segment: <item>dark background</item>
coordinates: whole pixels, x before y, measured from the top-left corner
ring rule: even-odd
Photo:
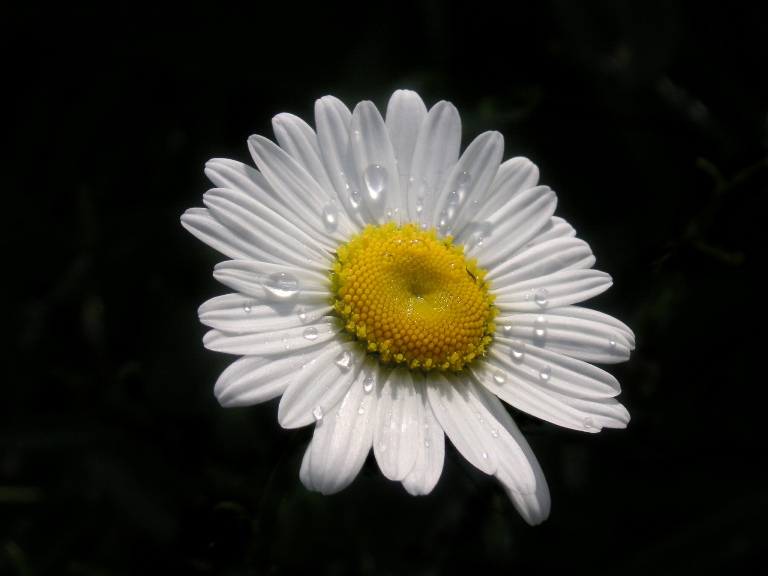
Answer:
[[[230,3],[0,2],[3,110],[0,185],[3,189],[2,392],[0,399],[0,573],[12,575],[247,574],[465,574],[473,572],[608,575],[738,574],[768,560],[765,291],[768,118],[768,3],[679,0],[495,3],[400,0],[396,2]],[[614,276],[615,286],[589,304],[618,317],[635,329],[638,347],[629,363],[607,368],[620,379],[632,420],[627,430],[580,435],[515,413],[547,475],[554,503],[550,519],[535,529],[521,521],[497,484],[448,449],[443,476],[431,496],[415,498],[382,477],[370,461],[351,488],[328,498],[303,489],[297,469],[311,430],[284,431],[276,423],[276,403],[241,409],[220,409],[211,391],[218,375],[234,358],[203,349],[196,309],[205,300],[228,290],[211,279],[212,266],[223,258],[182,230],[178,217],[209,188],[202,166],[211,156],[250,161],[245,140],[253,132],[271,136],[270,117],[287,110],[312,122],[314,99],[332,93],[351,107],[361,99],[372,99],[382,110],[396,88],[417,89],[429,107],[444,98],[459,106],[466,142],[488,128],[504,133],[507,157],[525,154],[540,166],[543,181],[559,193],[559,211],[593,247],[599,268]]]

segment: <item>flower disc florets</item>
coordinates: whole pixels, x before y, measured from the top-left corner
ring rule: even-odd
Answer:
[[[477,267],[476,262],[465,258],[462,246],[454,246],[450,237],[440,240],[434,231],[423,231],[413,224],[406,224],[400,228],[392,223],[381,226],[370,225],[339,248],[332,275],[335,312],[345,320],[345,329],[363,344],[369,353],[377,354],[382,364],[403,364],[411,369],[449,371],[458,372],[480,354],[491,341],[495,326],[493,320],[497,313],[493,303],[495,296],[488,291],[489,283],[485,281],[486,271]]]

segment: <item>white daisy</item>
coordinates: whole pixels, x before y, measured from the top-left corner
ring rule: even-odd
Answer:
[[[382,473],[415,495],[430,493],[442,473],[445,434],[461,454],[478,469],[498,479],[525,520],[536,525],[549,515],[550,497],[541,467],[501,400],[536,417],[572,429],[595,433],[604,427],[625,428],[630,416],[614,398],[621,390],[614,377],[588,362],[613,363],[627,360],[635,341],[631,329],[608,315],[573,305],[607,290],[612,278],[591,268],[595,260],[589,247],[563,219],[553,216],[557,196],[546,186],[538,185],[538,168],[524,157],[502,162],[503,137],[495,131],[479,135],[460,156],[461,124],[456,107],[443,100],[428,110],[416,92],[399,90],[390,99],[384,120],[372,102],[360,102],[351,113],[339,99],[327,96],[315,102],[316,131],[296,116],[281,113],[272,120],[278,144],[256,134],[247,142],[258,169],[231,160],[217,159],[207,163],[206,173],[216,187],[204,195],[205,208],[189,209],[181,222],[194,235],[231,259],[216,266],[213,276],[235,292],[206,301],[199,309],[200,321],[211,328],[203,340],[208,349],[243,356],[222,373],[214,390],[222,406],[250,406],[282,395],[277,418],[284,428],[316,425],[299,473],[307,488],[329,495],[351,484],[372,448]]]

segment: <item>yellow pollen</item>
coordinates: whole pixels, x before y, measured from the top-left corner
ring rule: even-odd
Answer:
[[[404,365],[411,369],[449,371],[458,371],[482,353],[491,340],[496,325],[492,322],[498,311],[493,305],[495,296],[488,291],[489,283],[485,281],[486,271],[477,267],[475,261],[465,259],[462,246],[454,246],[450,237],[440,240],[434,231],[421,231],[415,224],[406,224],[399,229],[393,222],[380,226],[371,225],[339,248],[332,273],[335,312],[344,320],[346,330],[366,347],[367,352],[378,355],[380,363]]]

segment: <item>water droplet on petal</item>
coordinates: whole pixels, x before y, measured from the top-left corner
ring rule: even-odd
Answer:
[[[373,389],[374,385],[374,379],[372,376],[368,376],[364,379],[363,384],[363,388],[366,393],[370,393]]]
[[[484,459],[488,459],[488,454],[487,452],[483,452],[482,454],[482,458]]]
[[[455,191],[450,192],[448,196],[448,201],[449,205],[455,206],[459,204],[460,200],[460,196],[458,192],[459,191],[453,190]]]
[[[594,427],[594,422],[592,418],[590,417],[586,417],[583,421],[584,427],[586,428],[590,428]]]
[[[327,231],[331,232],[335,230],[338,224],[338,220],[339,214],[338,210],[332,205],[328,204],[322,210],[322,215],[323,223]]]
[[[293,275],[289,273],[277,272],[269,275],[260,281],[265,290],[276,300],[286,300],[297,295],[300,290],[300,281]]]
[[[366,186],[368,190],[369,196],[373,201],[377,201],[386,188],[388,177],[388,173],[386,168],[378,164],[371,164],[364,170],[364,178]]]
[[[252,302],[250,301],[245,301],[243,305],[243,309],[245,311],[243,312],[250,313],[252,309]]]
[[[503,325],[502,328],[504,335],[509,335],[511,332],[513,327],[511,326],[513,325],[505,324],[507,325]]]
[[[513,340],[510,345],[510,352],[513,359],[518,361],[522,359],[524,355],[525,351],[525,343],[521,341],[517,340]]]
[[[506,382],[506,377],[507,379],[505,372],[499,369],[495,371],[493,376],[494,380],[497,384],[502,384]]]
[[[353,209],[357,209],[359,206],[362,200],[360,192],[356,189],[351,189],[349,193],[349,197],[350,203]]]
[[[345,350],[338,355],[335,359],[335,363],[341,370],[346,372],[351,368],[353,361],[352,353]]]
[[[318,336],[318,330],[314,327],[309,327],[304,330],[303,337],[311,341],[316,339]]]
[[[533,326],[534,336],[537,338],[544,338],[546,335],[548,321],[546,317],[540,314],[535,320]]]
[[[462,171],[459,175],[457,179],[456,184],[458,188],[463,189],[467,187],[472,182],[472,177],[470,173],[466,171]]]
[[[609,338],[609,344],[611,348],[614,348],[616,345],[616,336],[615,334],[611,334]]]
[[[360,415],[364,414],[365,410],[364,407],[364,403],[363,405],[362,401],[358,409],[357,413]]]
[[[379,441],[378,447],[380,452],[382,452],[386,451],[386,446],[384,443],[380,442]]]
[[[297,313],[298,318],[302,324],[303,323],[307,321],[308,316],[306,308],[302,306],[298,308]]]
[[[424,446],[427,447],[429,447],[430,444],[428,440],[425,440],[424,442]]]
[[[494,438],[498,438],[499,437],[499,433],[497,429],[493,428],[495,429],[492,429],[491,434]]]
[[[536,289],[534,298],[536,303],[540,306],[546,306],[549,300],[549,291],[545,288],[541,288],[537,290]]]
[[[545,364],[540,368],[539,373],[540,379],[545,382],[549,381],[549,380],[551,376],[551,368],[550,366]]]
[[[324,416],[324,412],[322,406],[318,405],[313,409],[312,413],[316,421],[318,421],[322,420]]]

